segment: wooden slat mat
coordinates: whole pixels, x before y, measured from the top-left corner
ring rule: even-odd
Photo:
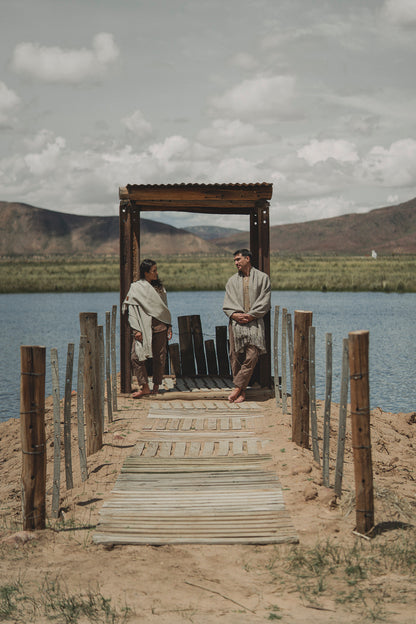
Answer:
[[[277,475],[260,467],[271,459],[267,456],[258,456],[254,461],[231,458],[199,458],[196,462],[191,458],[165,460],[158,458],[152,460],[135,457],[127,460],[117,481],[110,500],[105,503],[100,513],[100,522],[93,537],[94,543],[125,544],[220,543],[293,543],[299,541],[284,504]]]

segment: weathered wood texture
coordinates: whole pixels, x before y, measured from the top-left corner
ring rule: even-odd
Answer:
[[[349,333],[349,358],[352,440],[354,463],[356,498],[356,530],[363,535],[367,533],[374,527],[374,501],[373,478],[371,446],[370,425],[369,380],[369,331],[357,331]]]
[[[20,413],[22,456],[22,496],[23,530],[45,529],[46,504],[46,447],[45,424],[45,371],[46,349],[40,346],[21,346],[21,374]]]
[[[97,313],[80,313],[80,321],[81,335],[86,335],[85,351],[84,374],[84,410],[86,426],[87,448],[87,455],[90,455],[98,451],[102,446],[102,433],[103,431],[100,404],[99,360],[99,351],[97,341]]]
[[[64,404],[64,445],[65,467],[66,489],[73,489],[72,460],[71,435],[71,413],[72,391],[73,364],[74,356],[74,343],[69,343],[67,350],[66,376],[65,379]]]
[[[300,311],[295,311],[294,330],[294,353],[292,401],[292,440],[297,444],[305,448],[309,448],[309,349],[308,344],[309,332],[309,328],[312,324],[312,312],[308,311]]]

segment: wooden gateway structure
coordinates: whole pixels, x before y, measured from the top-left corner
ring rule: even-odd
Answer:
[[[140,212],[157,211],[174,211],[226,215],[248,215],[250,219],[250,246],[253,256],[253,265],[270,275],[269,201],[272,195],[272,183],[254,183],[252,184],[178,184],[156,185],[128,185],[119,189],[120,207],[120,310],[131,283],[139,278],[140,252]],[[120,323],[121,339],[121,391],[127,393],[131,391],[131,366],[130,362],[131,336],[127,315],[121,315]],[[264,319],[266,332],[267,354],[260,357],[258,368],[258,380],[262,387],[269,387],[271,382],[270,313]]]

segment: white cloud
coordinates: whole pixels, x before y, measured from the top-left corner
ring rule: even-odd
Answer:
[[[230,64],[235,67],[248,71],[255,70],[259,64],[257,60],[250,54],[243,52],[241,52],[234,55],[230,60]]]
[[[242,145],[252,145],[267,142],[267,135],[263,132],[258,130],[251,124],[245,123],[238,119],[232,120],[217,119],[212,122],[210,127],[202,129],[197,136],[198,140],[204,144],[217,147],[228,147]]]
[[[52,83],[78,84],[90,79],[96,79],[102,77],[109,67],[119,56],[119,51],[112,34],[103,32],[96,35],[93,39],[91,49],[84,48],[70,50],[57,47],[42,46],[38,43],[24,42],[17,45],[14,51],[12,61],[12,67],[17,73],[28,76],[41,81]]]
[[[4,82],[0,81],[0,127],[8,124],[10,120],[10,117],[14,109],[20,104],[20,99],[18,95],[12,90],[8,88]]]
[[[293,76],[278,75],[269,77],[261,76],[245,80],[228,90],[223,95],[212,98],[212,105],[215,111],[219,111],[225,117],[245,119],[258,116],[267,118],[290,117],[294,116],[295,99],[295,80]]]
[[[271,221],[272,225],[276,225],[286,223],[298,223],[308,221],[334,217],[360,211],[354,203],[339,196],[329,196],[325,197],[299,201],[294,203],[290,202],[284,205],[272,201],[271,208]]]
[[[298,150],[298,156],[305,159],[309,165],[313,166],[317,163],[325,161],[331,158],[344,163],[350,162],[351,163],[358,161],[358,156],[355,145],[349,141],[343,140],[328,139],[323,141],[313,140],[308,144]]]
[[[57,165],[57,161],[66,145],[65,139],[61,137],[56,137],[54,141],[49,141],[44,147],[41,152],[35,153],[30,153],[25,156],[24,160],[30,172],[37,176],[43,176],[54,171]]]
[[[121,120],[124,126],[137,137],[142,139],[144,138],[148,138],[153,132],[151,123],[146,120],[140,110],[137,110],[129,116],[125,117]]]
[[[416,4],[415,0],[386,0],[383,8],[384,14],[388,20],[401,27],[416,27]]]
[[[384,186],[401,187],[412,186],[416,184],[416,140],[410,139],[402,139],[391,144],[390,148],[386,149],[381,146],[374,146],[363,161],[360,169],[364,179],[373,181]]]

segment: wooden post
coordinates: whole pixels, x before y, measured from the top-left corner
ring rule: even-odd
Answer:
[[[113,304],[112,308],[111,323],[111,359],[112,381],[112,399],[113,403],[112,407],[114,412],[118,411],[117,402],[117,365],[116,342],[116,328],[117,310],[117,306]],[[130,372],[130,385],[131,383],[131,370]]]
[[[279,379],[278,372],[279,368],[278,363],[278,334],[279,312],[279,306],[275,306],[274,321],[274,337],[273,344],[274,376],[274,381],[275,397],[277,406],[279,407],[280,401],[280,396]]]
[[[330,416],[331,408],[332,386],[332,333],[326,333],[326,376],[325,397],[324,420],[323,447],[323,486],[330,487],[329,474],[330,442]]]
[[[282,382],[282,412],[284,415],[287,414],[287,309],[283,307],[282,312],[282,336],[281,359],[281,366],[282,374],[281,372]]]
[[[353,449],[356,495],[356,531],[362,534],[368,533],[374,527],[374,503],[373,480],[371,449],[369,392],[369,331],[357,331],[349,333],[349,357],[350,379],[351,409],[352,441]]]
[[[170,360],[171,364],[171,373],[175,375],[177,378],[181,377],[180,354],[179,347],[179,343],[171,343],[168,347]]]
[[[293,393],[293,353],[294,351],[293,338],[292,317],[290,313],[287,313],[287,338],[288,346],[289,364],[290,384],[292,395]]]
[[[120,203],[119,223],[120,241],[120,311],[122,308],[122,304],[127,294],[133,279],[132,236],[132,211],[131,202],[123,200]],[[131,393],[131,362],[130,358],[131,350],[131,333],[128,321],[128,314],[121,314],[120,323],[120,381],[122,393]],[[113,370],[113,376],[116,371]]]
[[[80,317],[81,335],[86,335],[85,363],[84,367],[85,411],[87,442],[87,455],[90,455],[102,448],[102,423],[100,407],[99,376],[98,348],[97,341],[97,313],[80,313]]]
[[[78,441],[80,464],[82,482],[85,481],[88,477],[85,444],[85,437],[84,404],[84,368],[85,360],[86,336],[81,335],[80,339],[78,365],[77,388],[77,414],[78,436]]]
[[[340,499],[342,492],[342,486],[343,470],[345,443],[346,422],[348,395],[348,339],[343,339],[343,351],[342,362],[341,383],[339,415],[337,454],[335,477],[335,493]]]
[[[45,427],[45,371],[46,349],[41,346],[21,346],[21,379],[20,402],[20,417],[22,452],[22,496],[23,530],[45,529],[46,503],[46,444]]]
[[[182,375],[194,377],[196,373],[195,366],[193,344],[192,337],[191,320],[191,316],[179,316],[178,319],[179,341],[180,346]]]
[[[205,347],[206,355],[208,370],[208,374],[211,376],[217,376],[218,372],[217,359],[214,340],[210,339],[205,341]]]
[[[71,406],[72,384],[73,369],[74,349],[74,344],[69,342],[67,352],[66,376],[65,381],[64,404],[64,448],[65,464],[66,486],[67,489],[73,489],[72,461],[71,444]]]
[[[104,418],[105,396],[105,362],[104,339],[104,335],[103,326],[99,325],[97,328],[97,337],[98,355],[99,363],[98,361],[99,381],[100,410],[102,423],[102,428],[104,431]]]
[[[191,324],[193,340],[195,356],[197,367],[198,375],[207,375],[207,369],[205,357],[204,345],[202,329],[201,320],[199,315],[191,315]]]
[[[295,311],[294,328],[294,354],[292,404],[292,440],[297,444],[305,448],[309,448],[309,349],[308,344],[309,332],[309,328],[312,324],[312,311]]]
[[[54,427],[54,439],[53,443],[54,453],[53,483],[52,492],[52,517],[58,518],[59,514],[60,482],[60,470],[61,448],[61,434],[60,401],[59,372],[58,353],[56,348],[52,348],[51,353],[52,392],[53,405]]]
[[[229,359],[227,343],[227,326],[216,326],[216,346],[218,363],[219,375],[223,377],[230,377],[230,372]]]
[[[315,358],[315,351],[316,329],[312,325],[309,329],[309,384],[310,406],[311,425],[312,445],[314,461],[320,466],[320,460],[318,436],[316,400],[316,381]]]
[[[111,331],[110,327],[111,323],[110,313],[108,310],[105,314],[106,323],[105,340],[105,361],[106,379],[107,401],[107,415],[109,423],[113,421],[112,413],[111,370],[110,358],[111,348]]]

